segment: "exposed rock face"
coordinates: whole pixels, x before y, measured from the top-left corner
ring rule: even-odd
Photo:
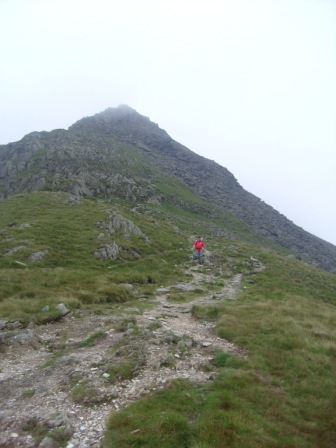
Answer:
[[[42,260],[47,254],[48,256],[49,251],[47,249],[45,250],[41,250],[43,251],[36,252],[30,255],[29,260],[33,262]]]
[[[134,224],[134,222],[122,216],[114,211],[110,211],[108,217],[107,221],[98,221],[96,224],[98,228],[105,231],[109,235],[113,234],[117,231],[121,230],[124,234],[124,238],[129,238],[130,234],[133,234],[141,237],[148,242],[148,237],[141,231],[139,227]],[[113,241],[101,246],[94,252],[94,256],[99,260],[118,259],[120,254],[122,251],[122,247],[120,247]],[[104,239],[105,235],[104,233],[99,233],[97,239]],[[138,254],[132,254],[136,257]]]
[[[115,242],[112,243],[107,245],[100,248],[94,252],[94,255],[97,259],[102,260],[113,259],[117,259],[120,252],[119,248]]]
[[[312,235],[295,225],[285,217],[253,195],[243,189],[229,171],[212,161],[197,155],[175,141],[157,125],[127,106],[121,106],[80,120],[67,130],[55,130],[51,132],[34,132],[24,137],[21,141],[0,146],[0,199],[22,192],[30,192],[38,190],[67,191],[76,197],[85,196],[97,196],[106,197],[115,196],[134,201],[146,200],[150,202],[161,201],[155,183],[155,176],[164,174],[171,176],[189,187],[210,204],[215,204],[225,211],[231,212],[250,226],[251,230],[262,235],[287,248],[309,262],[330,271],[336,270],[336,247]],[[125,220],[120,225],[127,226]]]
[[[39,133],[35,132],[26,136],[19,142],[0,147],[0,199],[22,192],[31,192],[40,190],[57,191],[61,190],[77,196],[90,196],[100,195],[104,197],[113,196],[134,200],[150,197],[155,193],[155,189],[145,177],[137,176],[136,170],[132,166],[133,162],[128,151],[120,151],[115,142],[103,137],[89,137],[85,134],[78,135],[71,131],[57,130],[49,133],[45,132]]]
[[[147,239],[140,229],[130,220],[114,212],[111,212],[109,216],[108,230],[110,233],[116,230],[121,230],[125,232],[125,233],[129,233],[140,236],[144,236]]]
[[[18,344],[22,345],[29,346],[36,348],[42,343],[41,338],[34,332],[30,330],[19,333],[16,334],[11,331],[0,332],[0,344]]]

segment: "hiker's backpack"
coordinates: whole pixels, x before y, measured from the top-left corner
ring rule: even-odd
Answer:
[[[196,241],[195,245],[195,249],[197,250],[201,250],[203,248],[204,244],[202,241]]]

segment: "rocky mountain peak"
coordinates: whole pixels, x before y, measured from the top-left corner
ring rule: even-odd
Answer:
[[[69,131],[74,132],[78,132],[103,133],[115,138],[129,141],[133,139],[137,140],[148,139],[148,136],[157,136],[167,138],[168,134],[148,118],[140,114],[134,109],[126,105],[121,105],[115,108],[110,107],[105,110],[90,117],[86,117],[78,121],[69,128]]]
[[[104,112],[103,110],[102,114],[107,114],[105,113],[112,114],[124,115],[135,114],[140,115],[137,111],[128,105],[126,104],[120,104],[120,105],[114,108],[112,107],[108,107]]]

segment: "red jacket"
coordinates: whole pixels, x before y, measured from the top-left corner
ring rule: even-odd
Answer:
[[[205,245],[203,241],[199,240],[195,240],[193,244],[195,249],[198,250],[202,250]]]

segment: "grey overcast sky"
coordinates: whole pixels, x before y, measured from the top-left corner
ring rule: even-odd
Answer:
[[[19,140],[27,133],[68,127],[79,119],[122,104],[127,104],[156,123],[178,141],[197,153],[215,161],[230,170],[245,189],[257,196],[304,229],[336,245],[336,0],[171,0],[166,2],[154,0],[0,0],[0,145]]]

